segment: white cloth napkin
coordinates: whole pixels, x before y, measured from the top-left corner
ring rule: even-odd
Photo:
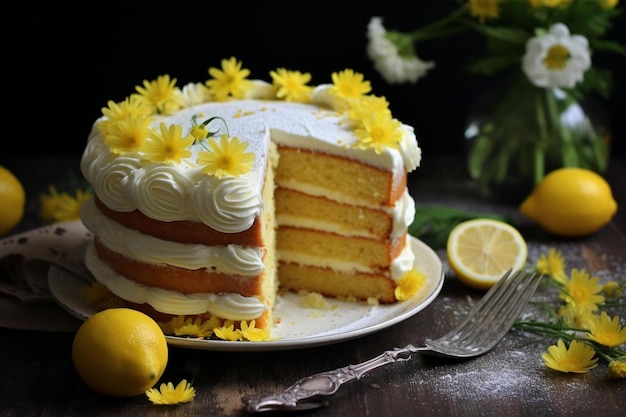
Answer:
[[[0,240],[0,327],[20,329],[54,331],[73,331],[80,325],[81,321],[68,313],[56,304],[48,288],[47,277],[50,266],[55,265],[80,276],[87,276],[89,272],[84,265],[80,248],[92,239],[92,235],[84,226],[80,220],[58,223],[10,236]]]

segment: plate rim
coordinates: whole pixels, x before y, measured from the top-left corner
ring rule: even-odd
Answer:
[[[409,236],[409,242],[414,253],[419,252],[420,255],[427,255],[434,267],[433,276],[427,273],[427,278],[432,286],[430,293],[425,294],[414,306],[391,318],[373,323],[356,329],[344,330],[327,335],[321,336],[312,335],[257,342],[238,342],[209,339],[195,339],[184,337],[166,335],[167,344],[174,347],[204,350],[236,352],[251,351],[267,351],[290,350],[328,345],[355,339],[377,332],[406,320],[425,308],[438,296],[443,286],[445,275],[443,263],[437,253],[424,242],[413,236]],[[58,281],[62,276],[65,281],[68,276],[73,279],[75,286],[80,282],[85,282],[85,278],[79,277],[52,264],[48,270],[47,279],[51,294],[56,303],[70,314],[83,321],[87,320],[93,313],[82,311],[76,306],[76,302],[72,305],[61,294]],[[399,304],[375,306],[379,308],[393,308]]]

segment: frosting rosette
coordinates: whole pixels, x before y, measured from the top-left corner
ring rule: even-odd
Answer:
[[[236,233],[249,229],[252,225],[256,216],[261,213],[262,201],[259,195],[252,189],[249,181],[241,177],[229,177],[220,179],[210,176],[203,176],[195,185],[191,191],[191,195],[199,217],[201,221],[216,230],[226,233]]]
[[[137,170],[141,169],[142,164],[139,159],[121,155],[102,166],[95,176],[92,183],[96,193],[101,200],[111,209],[122,212],[129,212],[135,210],[136,206],[129,196],[130,192],[127,188],[128,180],[132,173]]]
[[[189,192],[193,186],[192,181],[183,173],[171,165],[154,163],[140,170],[133,171],[129,176],[129,190],[138,209],[149,217],[163,221],[173,221],[183,219],[193,219],[195,214],[193,206],[188,204]]]

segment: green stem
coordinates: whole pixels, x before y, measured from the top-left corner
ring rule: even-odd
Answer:
[[[579,166],[579,160],[573,140],[569,128],[562,123],[560,119],[560,113],[557,100],[552,90],[546,89],[546,97],[548,113],[550,119],[552,123],[552,128],[556,137],[555,140],[561,139],[562,146],[560,148],[563,159],[563,166],[568,167],[574,167]]]
[[[573,328],[569,328],[561,326],[529,321],[518,321],[513,325],[516,329],[530,332],[564,339],[570,341],[576,337],[571,332],[587,332],[589,329]]]
[[[208,126],[211,122],[215,120],[219,120],[223,123],[226,130],[226,134],[230,137],[230,135],[227,123],[222,117],[218,116],[215,116],[208,119],[201,123],[204,124],[208,129]],[[209,131],[207,135],[207,137],[213,136],[219,132],[219,129],[213,132]]]
[[[608,362],[612,360],[626,355],[626,351],[620,349],[607,347],[587,338],[581,337],[577,337],[575,333],[587,333],[589,329],[581,328],[567,327],[556,324],[545,323],[530,321],[517,321],[513,327],[519,330],[537,334],[552,338],[559,338],[565,340],[570,343],[575,340],[585,343],[594,349],[596,353]]]
[[[598,134],[596,131],[596,126],[590,125],[588,135],[589,135],[588,139],[590,143],[591,147],[591,161],[589,161],[589,166],[599,172],[603,172],[606,170],[608,161],[608,150],[607,145],[602,138]]]
[[[604,172],[607,167],[607,162],[606,147],[603,142],[601,138],[594,134],[590,139],[592,151],[595,161],[595,165],[599,172]]]
[[[543,148],[548,142],[549,138],[548,128],[546,118],[546,113],[543,101],[543,97],[544,91],[539,89],[535,92],[536,102],[536,112],[537,122],[539,129],[539,143],[534,148],[534,183],[538,184],[545,175],[545,156],[543,152]]]
[[[517,144],[515,141],[506,140],[502,142],[502,143],[497,161],[495,175],[496,184],[501,184],[507,180],[508,172],[511,156],[513,153]]]
[[[415,43],[436,38],[441,38],[449,36],[458,33],[465,32],[468,30],[464,28],[456,27],[458,28],[447,28],[435,29],[427,31],[417,31],[412,33],[410,37],[411,41]]]
[[[460,28],[452,29],[448,29],[440,30],[440,28],[444,27],[466,14],[469,9],[468,4],[463,4],[462,6],[443,18],[421,27],[410,34],[412,41],[416,42],[440,36],[443,36],[460,31]],[[428,32],[434,32],[437,35],[432,35]]]

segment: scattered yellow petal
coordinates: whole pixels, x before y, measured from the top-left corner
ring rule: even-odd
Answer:
[[[164,383],[160,384],[160,389],[152,388],[146,391],[146,395],[151,402],[158,405],[173,405],[181,403],[186,403],[192,401],[196,394],[195,389],[184,378],[175,388],[172,382]]]

